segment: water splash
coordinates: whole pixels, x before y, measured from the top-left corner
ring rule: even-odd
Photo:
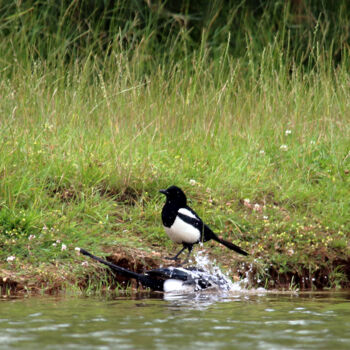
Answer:
[[[195,267],[208,273],[208,275],[212,276],[214,284],[219,292],[249,293],[262,293],[266,292],[266,288],[251,288],[253,271],[254,266],[251,262],[248,266],[248,270],[245,266],[241,266],[245,269],[244,276],[241,280],[233,282],[230,278],[228,274],[221,271],[220,267],[217,265],[216,260],[212,260],[206,255],[204,251],[198,251],[193,255],[194,261],[189,262],[195,263]]]

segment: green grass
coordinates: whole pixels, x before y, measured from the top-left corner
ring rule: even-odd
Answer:
[[[211,226],[255,255],[282,265],[281,269],[290,269],[290,264],[307,263],[312,255],[324,249],[340,256],[348,256],[349,222],[349,193],[350,143],[348,102],[349,90],[349,75],[343,70],[288,76],[283,72],[267,72],[256,80],[253,74],[243,77],[238,60],[225,80],[218,86],[212,82],[213,71],[203,71],[193,76],[184,76],[177,71],[171,80],[165,80],[162,72],[156,73],[147,83],[99,79],[87,85],[82,71],[67,72],[70,83],[64,86],[56,79],[61,72],[46,72],[43,66],[32,72],[19,72],[10,80],[2,80],[1,163],[0,199],[1,260],[12,254],[31,263],[69,259],[75,246],[87,247],[98,251],[101,245],[132,244],[143,247],[155,242],[171,247],[161,227],[160,212],[164,200],[157,191],[172,184],[183,187],[196,210]],[[61,251],[61,243],[53,246],[57,239],[67,245],[69,250]],[[30,234],[37,236],[29,241]],[[243,204],[248,197],[250,204]]]
[[[313,271],[338,259],[349,259],[350,218],[350,111],[349,107],[350,79],[347,55],[335,69],[327,53],[314,46],[315,67],[307,71],[301,66],[291,66],[278,37],[257,56],[254,43],[247,44],[246,56],[233,58],[224,45],[215,57],[204,46],[181,59],[155,64],[148,74],[139,74],[145,59],[139,47],[132,57],[115,47],[115,54],[106,55],[101,65],[101,57],[89,56],[66,64],[64,55],[51,60],[41,60],[29,54],[11,62],[9,54],[1,60],[0,103],[0,260],[5,268],[15,271],[29,265],[54,264],[71,266],[75,246],[87,248],[98,254],[107,246],[122,245],[151,250],[152,244],[158,243],[169,250],[173,248],[162,228],[160,214],[164,199],[157,191],[174,183],[184,189],[192,205],[208,224],[219,233],[238,244],[267,266],[271,264],[281,273],[300,271],[306,267]],[[10,255],[17,256],[12,265],[5,260]],[[62,243],[68,247],[62,251]]]

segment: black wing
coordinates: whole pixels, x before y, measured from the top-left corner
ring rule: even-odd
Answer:
[[[197,214],[189,207],[185,208],[187,209],[196,216],[195,218],[178,212],[178,216],[185,222],[197,228],[201,233],[201,237],[200,241],[205,242],[209,240],[213,239],[217,237],[213,231],[205,224],[203,222]]]
[[[167,268],[160,268],[147,271],[146,274],[150,276],[157,277],[163,279],[170,279],[168,278],[176,279],[184,281],[186,281],[190,278],[191,274],[191,271],[189,270],[184,269],[180,268],[169,267]]]
[[[179,280],[184,281],[186,285],[193,285],[195,288],[195,290],[205,289],[213,285],[213,280],[214,282],[216,277],[207,273],[200,269],[193,267],[188,268],[184,269],[185,268],[178,268],[171,267],[167,268],[161,268],[147,271],[147,275],[148,275],[154,278],[158,278],[162,280],[171,279],[175,279]]]

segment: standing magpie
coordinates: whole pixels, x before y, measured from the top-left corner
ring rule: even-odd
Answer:
[[[165,230],[170,239],[176,243],[184,245],[183,247],[175,256],[167,259],[173,260],[177,260],[178,256],[186,249],[188,249],[188,258],[195,244],[208,241],[212,239],[222,244],[228,248],[240,254],[247,256],[249,254],[236,245],[218,237],[201,219],[194,210],[187,206],[187,200],[183,191],[178,186],[171,186],[167,189],[163,189],[158,191],[166,196],[166,202],[162,210],[162,221]]]

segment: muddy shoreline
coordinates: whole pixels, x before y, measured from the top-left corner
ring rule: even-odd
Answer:
[[[22,267],[18,269],[7,269],[0,265],[0,296],[43,295],[51,295],[72,289],[83,291],[88,289],[97,291],[121,289],[136,290],[143,288],[134,281],[130,281],[123,277],[112,274],[109,270],[97,263],[82,256],[76,255],[73,266],[81,265],[79,271],[68,266],[50,264],[39,269]],[[221,257],[217,260],[224,261],[220,265],[224,271],[227,271],[232,280],[236,281],[246,277],[249,281],[249,287],[253,288],[260,287],[281,291],[292,290],[298,290],[302,291],[330,289],[330,276],[336,274],[342,274],[342,283],[338,284],[336,289],[350,289],[350,260],[339,259],[318,268],[311,274],[308,268],[302,265],[296,266],[294,272],[281,273],[278,269],[272,266],[263,272],[257,264],[244,261],[241,257],[226,255]],[[167,256],[165,252],[148,251],[123,247],[106,248],[104,256],[110,262],[139,273],[161,266],[170,266],[175,264],[161,257]],[[214,261],[218,256],[208,254]]]

